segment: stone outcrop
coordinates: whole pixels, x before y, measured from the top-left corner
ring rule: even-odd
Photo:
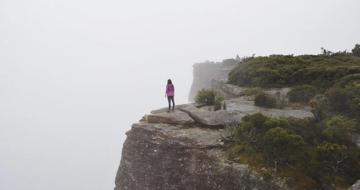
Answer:
[[[224,81],[213,79],[211,82],[211,88],[226,99],[238,98],[239,97],[247,96],[247,95],[246,91],[250,89],[249,88],[236,86],[237,85],[228,84]],[[261,89],[261,91],[265,93],[278,99],[282,98],[283,99],[287,100],[287,93],[292,89],[290,88],[271,88],[269,89]]]
[[[228,110],[210,111],[205,107],[201,107],[195,104],[186,104],[177,106],[174,112],[167,112],[167,108],[152,111],[151,113],[144,116],[140,123],[134,124],[129,132],[127,132],[127,138],[124,144],[123,149],[121,163],[116,178],[116,185],[115,190],[206,190],[270,189],[291,189],[276,179],[272,181],[266,180],[260,175],[253,171],[247,166],[231,162],[226,159],[226,154],[223,139],[226,135],[226,131],[223,129],[227,122],[240,122],[243,116],[257,112],[260,112],[271,117],[296,117],[301,118],[312,117],[311,113],[305,110],[288,110],[284,111],[272,109],[259,108],[255,106],[249,101],[245,101],[240,98],[234,99],[226,100]]]
[[[193,65],[193,80],[189,96],[189,101],[191,102],[193,101],[195,96],[198,91],[204,88],[207,89],[211,88],[211,81],[214,79],[218,81],[227,81],[229,72],[234,68],[239,61],[240,60],[232,59],[227,59],[217,63],[211,62],[198,63]]]
[[[179,125],[174,125],[155,123],[147,123],[144,122],[133,125],[131,130],[127,134],[127,138],[123,147],[121,163],[117,174],[115,190],[217,190],[262,189],[275,190],[290,189],[279,181],[270,181],[266,180],[245,165],[238,164],[227,161],[221,140],[222,129],[217,130],[194,127],[190,128]]]
[[[160,113],[150,114],[144,116],[144,120],[148,122],[149,123],[163,123],[170,124],[189,125],[194,124],[195,122],[189,115],[181,111],[176,110],[173,112],[164,112]]]
[[[352,136],[352,142],[355,143],[359,148],[360,146],[360,134],[354,133]]]
[[[188,105],[190,106],[180,108],[180,110],[186,113],[201,125],[204,126],[211,128],[223,128],[226,123],[229,122],[236,121],[240,121],[241,119],[245,114],[239,114],[226,111],[227,110],[209,111],[204,109],[200,109],[192,105]]]
[[[242,97],[234,99],[227,100],[225,101],[228,113],[229,112],[233,112],[247,114],[261,113],[266,116],[271,117],[291,117],[300,119],[309,118],[313,118],[314,116],[310,110],[310,108],[296,109],[289,108],[279,109],[275,109],[259,107],[254,105],[254,101],[251,101],[245,100]]]
[[[245,88],[239,87],[235,85],[229,84],[228,84],[224,81],[214,79],[212,80],[211,81],[211,89],[215,90],[215,91],[226,99],[234,98],[237,97],[245,95]]]
[[[228,161],[225,142],[228,135],[228,128],[224,129],[227,123],[240,122],[243,117],[249,114],[260,113],[269,117],[289,117],[302,119],[314,117],[309,107],[274,109],[259,107],[254,105],[254,95],[249,95],[246,88],[240,87],[226,83],[229,72],[240,60],[229,59],[219,63],[203,63],[194,65],[194,79],[189,98],[192,101],[197,91],[203,88],[211,88],[225,97],[226,110],[213,111],[212,107],[200,105],[194,103],[177,105],[174,112],[167,112],[168,108],[154,110],[147,114],[137,123],[133,124],[131,130],[126,133],[127,137],[122,150],[122,157],[115,181],[115,190],[240,190],[290,190],[295,189],[285,184],[284,180],[273,178],[265,178],[257,172],[245,165]],[[267,94],[283,100],[290,88],[280,88],[278,89],[261,89]],[[360,146],[360,135],[354,134],[352,140]],[[360,181],[356,182],[349,190],[360,190]]]
[[[226,148],[223,142],[227,135],[225,128],[227,123],[240,122],[244,116],[259,112],[270,117],[290,117],[301,118],[314,117],[308,109],[273,109],[261,108],[254,105],[253,97],[247,96],[244,88],[225,83],[230,70],[237,64],[239,60],[228,59],[220,63],[206,63],[194,65],[194,80],[189,98],[192,100],[198,90],[205,88],[212,88],[225,97],[226,110],[213,111],[210,106],[204,106],[193,103],[181,105],[177,105],[174,112],[168,112],[166,108],[155,110],[146,115],[127,132],[127,138],[123,146],[122,157],[116,178],[116,185],[115,190],[227,190],[250,189],[286,190],[291,189],[278,179],[265,179],[247,166],[232,162],[228,160],[225,152]],[[287,94],[287,89],[272,89],[264,91],[272,95]]]
[[[360,190],[360,180],[358,180],[355,184],[351,186],[348,190]]]

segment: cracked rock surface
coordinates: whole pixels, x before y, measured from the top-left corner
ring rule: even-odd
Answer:
[[[130,131],[127,132],[127,138],[123,147],[121,162],[116,177],[116,185],[115,190],[236,190],[243,189],[260,190],[264,189],[269,190],[288,190],[292,189],[279,179],[270,180],[266,180],[246,165],[230,162],[227,158],[222,137],[226,136],[224,128],[227,122],[241,122],[242,117],[248,114],[261,113],[270,117],[289,117],[302,118],[313,117],[312,113],[306,109],[293,109],[289,108],[281,109],[268,109],[255,106],[253,101],[245,97],[225,99],[227,110],[209,111],[208,107],[204,107],[194,104],[185,104],[176,106],[175,112],[167,112],[167,108],[155,110],[144,116],[140,122],[133,125]]]
[[[131,130],[127,134],[127,138],[124,144],[123,149],[121,163],[116,178],[116,185],[115,190],[227,190],[250,189],[264,189],[275,190],[290,189],[280,183],[270,182],[265,180],[246,166],[240,164],[232,163],[226,160],[225,153],[222,148],[223,144],[221,141],[222,129],[213,129],[194,127],[190,128],[179,125],[174,125],[155,123],[139,123],[133,125]]]

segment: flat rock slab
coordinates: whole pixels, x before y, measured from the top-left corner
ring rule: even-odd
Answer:
[[[156,135],[157,137],[152,140],[158,144],[165,139],[171,139],[172,141],[176,141],[181,144],[185,146],[191,146],[199,148],[214,147],[218,147],[223,145],[223,142],[221,141],[224,131],[223,129],[215,130],[210,129],[193,127],[194,128],[185,128],[182,126],[176,126],[168,124],[154,123],[136,123],[138,124],[133,124],[132,128],[138,129],[142,129],[147,131],[151,131],[151,133],[156,134],[162,134],[160,135]]]
[[[141,123],[133,125],[131,130],[127,133],[127,137],[124,143],[123,148],[121,161],[115,181],[116,185],[115,190],[221,190],[233,190],[237,189],[258,190],[291,190],[283,185],[271,180],[265,180],[248,166],[230,162],[225,160],[226,156],[223,143],[219,140],[223,131],[222,129],[217,130],[197,127],[193,128],[185,128],[180,125],[176,125],[153,123]]]
[[[209,111],[202,109],[200,109],[192,105],[188,105],[188,106],[180,108],[178,108],[182,111],[187,113],[192,119],[201,124],[207,127],[214,128],[222,128],[226,125],[225,124],[229,122],[240,121],[242,117],[246,115],[247,114],[241,113],[233,113],[226,111],[228,110]]]
[[[259,107],[254,105],[254,101],[247,101],[240,98],[238,99],[225,100],[227,111],[230,112],[241,113],[248,114],[261,113],[266,116],[273,117],[292,117],[301,119],[308,118],[313,118],[314,116],[311,112],[305,109],[293,109],[289,108],[281,109],[274,109]]]
[[[195,123],[194,121],[188,114],[178,110],[173,111],[175,112],[158,112],[154,114],[145,115],[144,118],[145,122],[152,123],[161,123],[170,124],[187,125]]]
[[[149,113],[153,114],[166,113],[168,111],[168,107],[163,107],[165,108],[161,108],[156,110],[153,110]],[[197,106],[197,105],[196,103],[192,103],[190,104],[183,104],[177,105],[175,106],[175,110],[179,110],[179,108],[185,107],[189,105],[192,105]]]

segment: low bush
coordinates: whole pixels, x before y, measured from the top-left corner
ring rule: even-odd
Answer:
[[[276,103],[276,99],[273,97],[269,95],[262,92],[260,93],[258,93],[255,97],[255,105],[260,107],[275,108],[277,104]]]
[[[229,143],[228,158],[233,161],[249,165],[258,170],[262,170],[273,171],[272,175],[289,179],[293,179],[292,183],[300,189],[323,189],[324,185],[329,185],[341,189],[346,188],[360,178],[360,149],[353,143],[349,141],[349,136],[355,125],[355,120],[342,116],[336,116],[328,120],[319,122],[311,119],[277,118],[270,118],[258,113],[243,117],[240,123],[231,125],[231,135],[227,136],[234,140],[226,141]]]
[[[289,55],[273,55],[261,57],[256,57],[244,60],[233,69],[229,74],[229,83],[240,86],[261,87],[284,87],[309,84],[321,89],[326,89],[330,87],[340,79],[345,76],[352,74],[360,73],[360,59],[349,54],[343,53],[341,54],[333,54],[332,56],[322,55],[301,55],[297,56]]]
[[[215,101],[215,99],[216,93],[212,90],[207,89],[203,89],[199,91],[198,92],[195,98],[195,102],[200,104],[209,105],[214,105]]]
[[[197,94],[195,98],[195,102],[204,105],[209,106],[213,105],[213,109],[214,111],[222,109],[226,109],[226,107],[224,101],[224,97],[221,97],[223,96],[217,94],[214,90],[205,89],[201,89]]]
[[[223,105],[224,98],[222,96],[216,95],[215,98],[214,105],[214,109],[215,111],[218,110],[222,109]]]
[[[347,117],[341,116],[334,116],[325,123],[325,128],[323,131],[323,135],[330,141],[340,143],[347,144],[351,143],[351,134],[356,130],[356,126],[357,124],[355,120]]]
[[[316,95],[317,89],[314,87],[310,85],[302,85],[294,88],[289,91],[288,96],[290,102],[307,103]]]
[[[328,105],[329,110],[333,112],[343,113],[351,111],[350,110],[350,100],[349,93],[346,89],[337,87],[333,87],[326,92],[326,94]]]
[[[305,143],[303,139],[300,135],[292,134],[287,130],[283,128],[279,127],[275,127],[268,130],[264,135],[265,147],[264,152],[266,157],[270,160],[279,165],[289,164],[289,163],[293,164],[298,161],[299,163],[303,158]]]

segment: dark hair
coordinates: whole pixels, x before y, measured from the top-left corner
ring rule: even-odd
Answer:
[[[172,83],[171,79],[168,79],[167,84],[172,84]]]

